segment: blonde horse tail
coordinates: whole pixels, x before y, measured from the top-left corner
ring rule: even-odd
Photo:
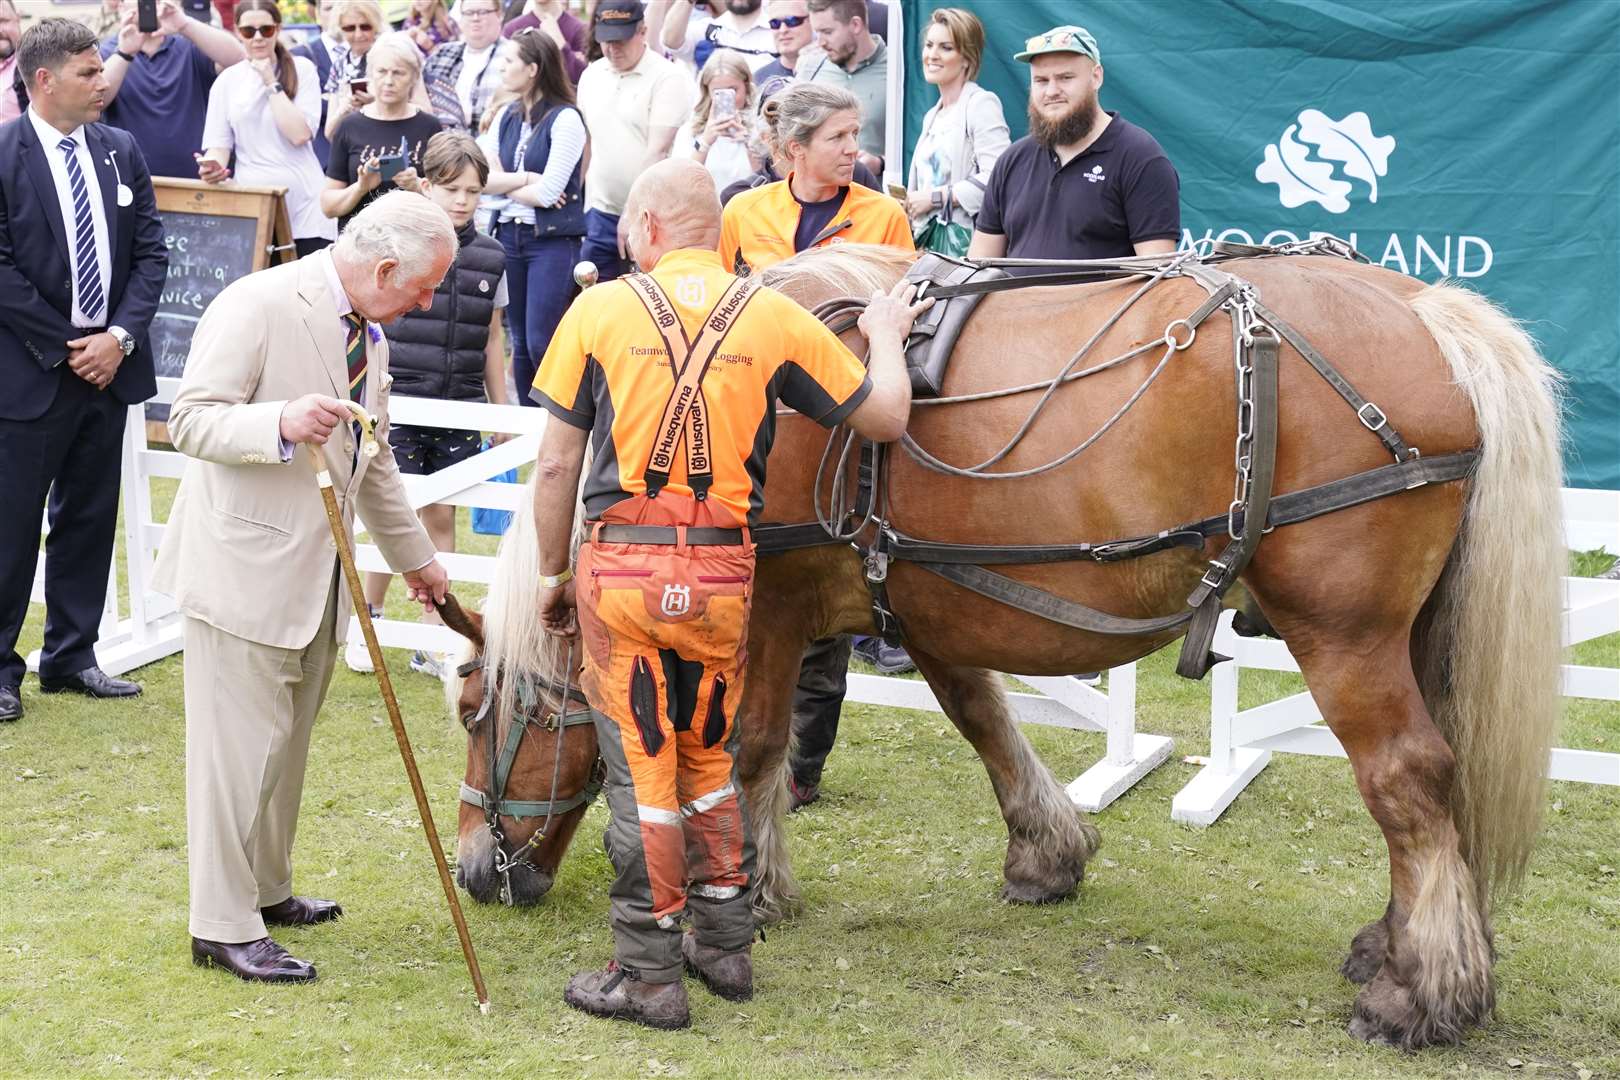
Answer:
[[[1492,302],[1467,289],[1441,282],[1414,296],[1410,306],[1434,338],[1475,412],[1481,455],[1471,479],[1459,537],[1414,632],[1414,659],[1425,702],[1457,758],[1452,807],[1463,850],[1486,911],[1493,893],[1513,888],[1522,879],[1541,820],[1547,764],[1560,718],[1561,582],[1567,562],[1561,527],[1561,381],[1520,325]]]

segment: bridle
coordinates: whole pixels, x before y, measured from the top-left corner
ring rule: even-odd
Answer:
[[[487,734],[490,790],[486,792],[463,782],[460,788],[460,800],[481,809],[488,831],[494,841],[494,866],[502,878],[500,897],[502,904],[512,904],[510,877],[512,869],[526,866],[538,871],[532,860],[555,818],[592,803],[602,790],[606,766],[598,754],[584,788],[570,797],[557,797],[567,729],[594,723],[584,694],[565,681],[560,684],[543,676],[526,674],[518,677],[514,713],[501,746],[496,750],[498,724],[492,719]],[[505,798],[506,787],[523,737],[530,727],[555,732],[554,765],[550,794],[546,800],[517,800]],[[538,829],[515,853],[507,855],[499,817],[517,818],[545,818]],[[462,725],[470,737],[482,722],[495,716],[497,672],[493,678],[486,674],[480,708],[461,716]],[[482,654],[457,667],[457,675],[464,679],[485,666]],[[564,672],[573,670],[572,647]],[[581,707],[568,709],[569,701]]]

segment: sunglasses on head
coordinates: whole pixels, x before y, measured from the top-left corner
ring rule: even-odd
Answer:
[[[274,24],[252,27],[238,24],[237,31],[243,39],[250,40],[257,34],[260,38],[269,39],[275,37],[279,28]]]
[[[784,28],[795,28],[807,22],[808,16],[789,16],[768,19],[768,26],[772,31]]]
[[[340,25],[340,30],[345,33],[352,33],[364,31],[370,32],[374,29],[370,24],[363,23],[359,24],[344,24]]]

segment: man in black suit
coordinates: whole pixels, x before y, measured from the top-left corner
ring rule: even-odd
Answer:
[[[39,521],[49,499],[50,531],[46,546],[46,626],[40,666],[41,689],[116,698],[140,693],[138,684],[109,677],[97,667],[94,653],[114,543],[126,409],[155,394],[154,368],[146,336],[166,277],[167,255],[151,182],[140,151],[127,133],[96,123],[103,110],[107,87],[94,33],[76,21],[46,17],[22,35],[17,58],[32,101],[26,112],[0,129],[0,417],[0,720],[19,720],[24,662],[16,650],[39,553]]]

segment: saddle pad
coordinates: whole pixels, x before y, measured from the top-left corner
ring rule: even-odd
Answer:
[[[952,297],[938,302],[914,322],[906,347],[906,360],[914,397],[932,398],[940,395],[948,363],[956,341],[972,313],[986,294]],[[930,252],[923,254],[906,274],[907,282],[946,285],[1008,277],[1000,268],[981,267],[973,263]]]

